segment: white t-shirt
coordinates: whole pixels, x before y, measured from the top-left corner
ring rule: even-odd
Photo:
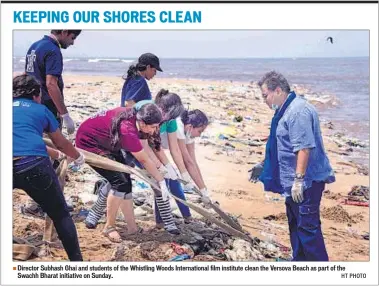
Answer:
[[[189,138],[191,139],[186,138],[184,129],[184,125],[180,117],[179,117],[177,118],[176,119],[177,125],[177,129],[176,134],[178,139],[183,140],[185,140],[185,144],[191,144],[195,142],[195,139],[193,138]],[[163,149],[169,149],[168,138],[168,133],[166,132],[164,132],[160,134],[161,138],[161,145]]]
[[[178,126],[177,133],[177,138],[180,139],[185,140],[185,144],[191,144],[195,142],[195,138],[186,138],[185,134],[184,125],[181,119],[182,118],[177,118],[177,128]]]

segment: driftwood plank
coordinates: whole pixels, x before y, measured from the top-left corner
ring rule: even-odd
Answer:
[[[153,179],[148,177],[145,170],[139,170],[120,163],[112,160],[84,150],[77,148],[78,151],[84,154],[86,163],[90,164],[90,165],[109,170],[117,171],[132,174],[149,184],[152,188],[156,190],[160,190],[157,182]],[[175,200],[179,201],[203,216],[217,225],[223,229],[230,234],[252,242],[251,237],[239,230],[238,230],[231,226],[224,223],[216,218],[210,213],[200,207],[193,204],[189,202],[183,200],[173,195],[172,196]],[[52,142],[48,139],[44,138],[45,143],[52,148],[56,148]],[[227,216],[231,220],[225,213],[224,217]]]

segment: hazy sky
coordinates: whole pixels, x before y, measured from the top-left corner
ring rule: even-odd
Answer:
[[[269,58],[282,57],[346,57],[369,56],[369,31],[327,30],[294,31],[266,30],[249,30],[243,31],[239,30],[231,31],[146,31],[100,31],[84,30],[77,39],[75,45],[62,52],[65,57],[100,57],[134,59],[144,52],[152,52],[163,58],[234,58],[257,57]],[[14,56],[23,56],[31,44],[50,31],[14,31]],[[330,36],[334,38],[334,44],[330,44],[325,39]]]

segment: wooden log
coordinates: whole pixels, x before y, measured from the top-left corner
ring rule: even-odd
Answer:
[[[237,230],[241,232],[243,232],[243,231],[242,227],[238,224],[223,211],[215,204],[211,202],[209,205],[212,209],[214,209],[217,214],[229,225]],[[194,192],[201,196],[202,196],[202,194],[198,188],[194,186],[193,189]],[[141,170],[141,173],[145,175],[146,177],[150,177],[151,179],[151,175],[145,170]],[[182,183],[184,183],[186,182],[181,179],[177,179]],[[176,198],[175,196],[172,197]]]
[[[127,166],[123,164],[87,151],[81,149],[76,147],[78,151],[84,154],[86,163],[90,164],[90,165],[109,170],[127,173],[132,174],[149,184],[153,189],[160,191],[160,189],[157,183],[154,179],[147,176],[147,172],[144,170],[140,170]],[[246,240],[252,242],[251,237],[244,233],[224,223],[216,218],[210,213],[200,207],[193,204],[187,201],[185,201],[173,195],[172,196],[173,198],[187,206],[203,216],[217,225],[228,233]],[[53,144],[49,139],[44,138],[45,143],[52,148],[56,148]]]

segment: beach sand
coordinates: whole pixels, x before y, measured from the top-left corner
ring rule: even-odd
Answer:
[[[265,144],[264,140],[269,134],[269,125],[273,112],[262,102],[259,91],[255,83],[247,83],[224,81],[207,81],[188,79],[171,79],[155,78],[149,82],[153,97],[161,87],[167,89],[180,95],[185,105],[192,109],[198,108],[206,112],[212,122],[201,138],[197,139],[196,149],[197,158],[212,199],[219,202],[223,210],[237,217],[242,226],[254,236],[267,240],[272,240],[290,247],[284,200],[280,196],[270,193],[265,193],[260,183],[253,184],[248,181],[248,170],[257,162],[263,160]],[[369,241],[362,236],[369,233],[369,207],[346,205],[341,203],[355,185],[369,186],[369,177],[366,170],[349,159],[355,151],[354,141],[340,135],[331,122],[323,122],[322,126],[325,145],[333,167],[336,172],[336,182],[326,186],[327,191],[321,202],[322,226],[327,250],[331,261],[369,261]],[[122,78],[91,76],[65,75],[65,101],[74,120],[79,123],[100,109],[109,109],[119,106],[121,89],[123,82]],[[84,260],[110,261],[117,247],[101,235],[102,224],[95,230],[87,230],[82,222],[76,222]],[[13,230],[14,234],[23,237],[32,234],[42,235],[44,221],[40,219],[27,219],[19,211],[20,206],[28,199],[22,191],[15,191],[14,195]],[[69,171],[65,194],[78,194],[92,190],[94,179],[78,175]],[[52,256],[47,258],[35,258],[32,260],[62,260],[67,259],[62,249],[53,249]],[[134,255],[130,250],[123,260],[153,260]],[[152,219],[138,222],[144,227],[152,231],[155,222]],[[129,241],[132,250],[138,245],[138,241]],[[235,122],[235,116],[242,116],[242,122]],[[255,146],[246,145],[246,139],[251,139],[250,144]]]

